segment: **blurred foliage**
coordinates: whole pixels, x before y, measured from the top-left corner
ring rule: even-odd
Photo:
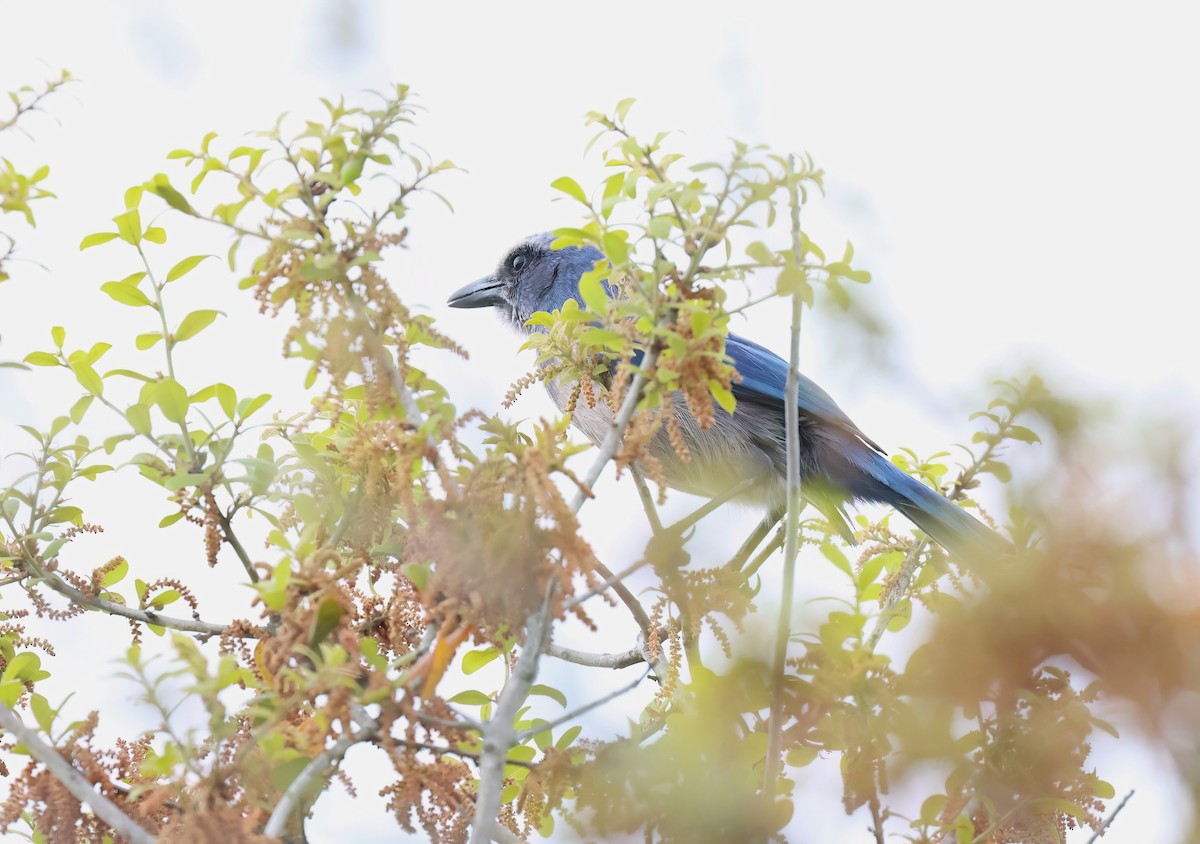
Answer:
[[[1001,384],[955,470],[948,453],[897,452],[894,463],[967,507],[980,483],[1012,489],[1009,557],[968,571],[889,513],[857,516],[854,548],[821,516],[800,523],[808,565],[833,565],[844,587],[792,627],[780,758],[766,758],[770,676],[744,620],[772,601],[766,551],[747,568],[699,566],[687,550],[693,518],[663,528],[652,518],[645,555],[613,569],[652,568],[658,585],[642,600],[616,590],[642,632],[628,655],[572,651],[530,631],[572,617],[590,626],[614,580],[581,531],[576,511],[591,495],[566,421],[523,423],[456,408],[446,388],[412,361],[466,352],[403,302],[406,280],[385,277],[387,249],[410,247],[414,201],[454,165],[428,158],[408,137],[414,111],[403,85],[360,106],[325,100],[318,119],[286,120],[234,147],[209,134],[194,148],[170,152],[171,168],[127,189],[109,228],[83,237],[81,248],[119,249],[129,274],[98,285],[108,308],[133,307],[146,323],[134,336],[106,336],[102,309],[81,340],[49,325],[49,344],[23,358],[64,407],[46,430],[25,426],[27,471],[4,489],[0,533],[0,704],[22,714],[116,806],[165,841],[303,839],[303,821],[351,744],[369,743],[388,758],[396,777],[378,786],[399,826],[441,842],[547,836],[563,824],[588,841],[627,833],[665,842],[781,840],[810,766],[839,765],[846,811],[868,813],[874,834],[920,842],[1061,842],[1070,828],[1099,827],[1115,791],[1088,763],[1101,706],[1118,700],[1164,739],[1185,781],[1200,790],[1194,732],[1181,742],[1172,715],[1200,689],[1193,561],[1181,519],[1149,535],[1088,492],[1089,473],[1108,456],[1086,433],[1087,410],[1057,397],[1036,376]],[[829,253],[784,218],[823,186],[814,162],[735,142],[726,160],[687,165],[661,134],[644,143],[627,128],[628,99],[610,114],[592,113],[611,173],[593,192],[566,176],[552,186],[584,208],[582,225],[557,231],[559,245],[593,243],[609,257],[582,281],[580,302],[532,318],[538,367],[513,389],[554,378],[579,383],[574,401],[636,407],[615,462],[661,474],[646,446],[665,435],[685,462],[668,409],[681,401],[702,421],[736,406],[730,388],[739,376],[722,353],[730,314],[783,296],[854,309],[854,285],[869,282],[850,245]],[[230,243],[224,262],[264,313],[288,321],[284,355],[306,361],[310,407],[278,407],[267,394],[240,395],[215,372],[179,367],[178,344],[204,344],[226,294],[213,285],[210,306],[179,314],[174,291],[227,271],[168,245],[183,217],[205,222]],[[75,502],[79,486],[136,471],[169,505],[146,521],[177,536],[180,555],[200,553],[245,601],[242,619],[211,619],[184,580],[127,561],[89,559],[87,536],[102,529]],[[124,617],[132,632],[121,675],[155,720],[144,732],[101,750],[92,741],[101,711],[77,720],[38,691],[54,666],[55,643],[29,633],[29,614],[80,627]],[[103,840],[110,830],[32,755],[0,808],[0,828],[41,840]],[[598,693],[549,685],[537,670],[541,648],[600,673],[645,662],[655,680]],[[605,740],[574,723],[593,707],[637,692],[643,709],[621,737]],[[1053,478],[1015,479],[1004,452],[1042,441]],[[43,173],[0,181],[5,210],[27,216]],[[498,829],[476,813],[489,758],[500,759]],[[1165,500],[1186,497],[1186,479],[1139,461]],[[144,365],[107,371],[100,363],[115,343],[140,351]],[[249,550],[238,537],[252,516],[269,524],[266,549]],[[185,726],[176,710],[187,699],[201,703],[201,721]],[[448,671],[466,678],[467,690],[442,693]],[[895,641],[912,656],[898,661],[879,643]],[[775,793],[762,793],[766,769],[780,772]],[[469,426],[482,436],[479,447],[459,436]],[[515,696],[515,716],[492,732]]]

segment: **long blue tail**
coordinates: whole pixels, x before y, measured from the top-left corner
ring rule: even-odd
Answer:
[[[836,463],[841,463],[846,473],[834,472],[834,480],[850,492],[854,497],[888,504],[894,507],[954,555],[968,562],[986,561],[1012,551],[1012,546],[1002,537],[954,503],[893,465],[886,457],[863,446],[838,451]]]

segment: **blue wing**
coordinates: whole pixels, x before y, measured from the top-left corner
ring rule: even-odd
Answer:
[[[739,401],[745,400],[767,405],[777,405],[782,413],[785,399],[788,364],[779,356],[760,345],[730,332],[726,342],[726,352],[743,379],[732,386],[732,392]],[[801,413],[820,423],[832,425],[861,440],[872,448],[882,453],[882,449],[860,430],[825,391],[810,379],[800,373],[797,400]]]

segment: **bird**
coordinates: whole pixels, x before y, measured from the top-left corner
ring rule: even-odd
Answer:
[[[716,406],[711,425],[704,430],[681,399],[671,405],[691,459],[678,455],[663,426],[648,447],[669,487],[715,499],[744,484],[737,501],[764,509],[771,520],[779,520],[786,508],[787,491],[785,402],[789,363],[758,343],[730,331],[725,341],[725,353],[741,377],[731,385],[736,404],[732,414]],[[1009,547],[1006,540],[956,504],[895,466],[880,446],[867,436],[820,386],[802,374],[794,400],[798,405],[801,493],[848,541],[854,541],[843,506],[849,502],[873,502],[891,505],[953,555],[966,562],[995,558]],[[554,234],[545,231],[525,238],[508,250],[492,273],[453,292],[447,304],[455,308],[494,308],[513,329],[526,334],[545,329],[527,324],[534,313],[560,311],[567,300],[583,301],[578,288],[581,277],[606,259],[600,250],[590,245],[553,248]],[[603,401],[590,406],[576,401],[571,422],[598,446],[613,427],[613,412]],[[548,378],[546,385],[554,404],[566,412],[574,386]]]

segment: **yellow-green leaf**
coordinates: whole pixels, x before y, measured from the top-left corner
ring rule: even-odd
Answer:
[[[212,323],[221,312],[214,310],[198,310],[190,313],[184,318],[174,335],[176,341],[184,341],[194,336]]]
[[[710,379],[708,383],[711,394],[721,408],[730,414],[734,413],[736,406],[736,399],[732,392],[724,387],[714,379]]]
[[[118,235],[124,240],[132,245],[137,245],[142,237],[140,215],[137,209],[131,209],[114,217],[113,222],[117,225]]]
[[[139,403],[129,407],[126,412],[126,417],[134,431],[139,434],[148,434],[151,430],[151,422],[148,408],[144,405]]]
[[[117,238],[119,234],[115,232],[101,232],[91,234],[83,238],[80,245],[80,251],[84,250],[93,246],[105,243]]]
[[[205,259],[214,256],[210,255],[194,255],[180,261],[168,271],[166,278],[166,282],[171,282],[180,278],[189,272]]]
[[[106,588],[117,584],[125,577],[128,572],[129,566],[127,561],[122,559],[115,567],[104,575],[101,583],[102,587]]]
[[[24,362],[37,366],[54,366],[59,365],[60,361],[56,356],[47,352],[31,352],[24,358]]]
[[[69,364],[78,381],[84,389],[93,394],[98,396],[103,394],[103,381],[90,364],[82,361],[79,361]]]
[[[564,175],[551,183],[551,187],[568,195],[586,205],[588,204],[587,197],[581,186],[573,179]]]
[[[189,404],[186,390],[176,381],[170,378],[165,378],[156,385],[155,396],[155,401],[166,418],[172,422],[181,423],[185,420]]]
[[[130,306],[152,306],[151,300],[139,288],[116,281],[111,281],[102,285],[100,289],[116,302]]]
[[[222,409],[228,418],[233,419],[235,415],[237,398],[235,390],[228,385],[221,383],[216,385],[216,397]]]

